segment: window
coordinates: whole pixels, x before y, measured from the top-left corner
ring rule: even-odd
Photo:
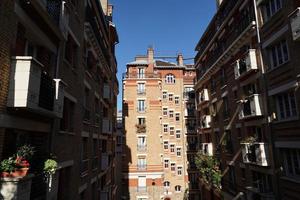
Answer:
[[[220,72],[220,77],[221,81],[220,79],[221,86],[224,86],[225,85],[227,81],[226,72],[225,68],[222,68]]]
[[[252,172],[253,180],[253,187],[257,189],[259,191],[257,192],[266,193],[273,192],[272,187],[272,183],[270,175],[261,173],[259,172],[254,171]]]
[[[168,114],[168,108],[163,108],[163,116],[167,116]]]
[[[137,93],[140,94],[144,94],[145,92],[145,83],[138,83],[137,88]]]
[[[86,121],[90,120],[90,110],[89,106],[90,102],[89,103],[90,99],[90,90],[87,88],[85,88],[84,93],[83,103],[84,107],[84,120],[88,120]]]
[[[175,128],[170,126],[169,128],[170,132],[170,136],[174,136],[175,130]]]
[[[175,119],[176,121],[180,121],[180,113],[176,113],[175,115]]]
[[[163,131],[164,133],[168,133],[168,128],[169,130],[168,125],[169,124],[164,124],[163,127]]]
[[[165,100],[167,99],[167,92],[165,91],[163,91],[163,97],[162,95],[164,101]]]
[[[169,181],[165,181],[164,183],[164,187],[166,187],[166,188],[170,187],[170,182]]]
[[[179,158],[181,155],[181,149],[182,148],[178,147],[176,149],[176,154]]]
[[[166,159],[164,161],[164,168],[169,168],[169,161],[170,160]]]
[[[172,118],[174,117],[174,110],[169,110],[169,117]]]
[[[176,185],[175,187],[175,191],[178,192],[182,191],[181,190],[181,186],[180,185]]]
[[[282,120],[296,117],[297,115],[296,101],[294,92],[286,92],[288,93],[283,93],[276,96],[275,96],[277,107],[277,113],[279,120]]]
[[[145,104],[145,100],[138,100],[138,109],[137,107],[138,112],[145,112],[146,107]]]
[[[138,120],[138,125],[145,125],[146,123],[146,119],[142,117],[139,117]]]
[[[275,68],[289,61],[289,57],[288,48],[286,40],[284,40],[274,45],[269,48],[268,47],[268,52],[270,63],[270,69]]]
[[[68,62],[71,66],[71,67],[75,68],[77,63],[77,55],[78,47],[75,41],[71,35],[69,33],[65,47],[65,60],[69,61]]]
[[[165,83],[172,84],[176,83],[175,82],[175,76],[173,74],[169,74],[167,75],[166,75],[165,79]]]
[[[145,169],[146,167],[146,158],[138,158],[138,160],[137,165],[138,169]]]
[[[138,68],[138,78],[142,79],[145,78],[145,68]]]
[[[228,179],[230,187],[232,187],[234,190],[236,185],[235,168],[233,166],[229,166],[229,170],[228,175],[229,181]]]
[[[80,154],[81,156],[80,169],[80,173],[82,174],[87,172],[88,170],[88,161],[89,163],[88,156],[88,139],[86,138],[82,138],[81,145],[81,150]]]
[[[227,119],[229,116],[229,112],[228,99],[229,98],[225,97],[223,99],[223,115],[224,119]]]
[[[60,122],[60,129],[63,131],[70,132],[74,132],[74,112],[75,106],[74,102],[70,101],[68,98],[64,98],[63,116],[62,120]]]
[[[97,139],[93,139],[93,161],[92,165],[93,169],[97,168],[98,158],[98,153],[97,155],[98,149],[98,144]]]
[[[195,98],[195,94],[194,89],[193,87],[185,87],[184,89],[184,93],[183,94],[185,99],[194,99]]]
[[[173,94],[169,94],[169,101],[173,101]]]
[[[286,176],[293,178],[300,178],[300,149],[283,149],[282,152],[283,153],[284,169]]]
[[[170,151],[171,153],[175,153],[175,144],[170,144]]]
[[[176,138],[179,139],[181,138],[181,130],[176,130]]]
[[[139,137],[138,138],[138,142],[137,146],[139,151],[147,150],[146,149],[146,137],[145,136],[141,136]]]
[[[168,150],[169,146],[169,142],[168,141],[164,141],[164,150]]]
[[[182,171],[183,167],[182,166],[178,166],[177,169],[177,175],[180,176],[182,175]]]
[[[175,172],[176,168],[176,164],[175,163],[171,163],[171,171],[174,172]]]
[[[211,93],[215,93],[216,91],[216,81],[214,77],[211,77],[210,83],[211,87]]]
[[[174,97],[175,101],[175,104],[178,105],[179,105],[179,97],[177,96]]]
[[[264,16],[264,20],[267,21],[276,13],[283,7],[283,0],[268,0],[264,5],[263,7],[264,11],[263,10]]]

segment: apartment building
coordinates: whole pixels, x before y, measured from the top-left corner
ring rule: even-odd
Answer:
[[[1,160],[10,156],[16,152],[16,148],[24,144],[31,144],[36,150],[31,164],[29,173],[34,175],[31,184],[30,199],[115,199],[116,188],[114,184],[116,115],[116,99],[118,92],[118,82],[116,78],[117,69],[114,51],[118,38],[115,26],[112,21],[112,6],[105,0],[98,1],[92,0],[86,1],[70,0],[66,1],[56,0],[5,0],[0,2],[0,58],[1,72],[0,113],[1,117],[0,124],[0,154]],[[53,181],[50,189],[44,180],[43,167],[44,160],[54,156],[58,163],[58,169],[53,177]]]
[[[123,199],[182,199],[188,186],[189,178],[187,172],[187,158],[186,154],[187,146],[187,139],[192,137],[192,135],[196,136],[195,132],[190,131],[195,124],[193,120],[193,116],[186,116],[194,111],[193,96],[193,79],[195,75],[195,71],[193,65],[186,65],[181,54],[177,55],[177,64],[154,56],[154,50],[149,48],[146,56],[136,56],[135,60],[127,64],[127,71],[124,75],[123,80],[123,115],[126,140],[124,143],[124,152],[126,156],[123,163],[124,188],[128,188],[128,191],[123,191]]]
[[[195,66],[197,74],[197,82],[195,86],[199,140],[202,154],[209,156],[213,156],[220,161],[220,168],[222,172],[221,189],[216,189],[216,185],[206,181],[200,173],[199,184],[202,199],[218,199],[222,196],[226,199],[299,199],[299,188],[297,171],[299,148],[299,110],[298,91],[299,73],[297,56],[299,28],[299,1],[288,0],[242,1],[234,1],[225,0],[217,2],[219,8],[196,47],[197,55],[195,59]]]

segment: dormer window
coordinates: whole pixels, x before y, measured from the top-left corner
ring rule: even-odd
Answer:
[[[165,83],[170,84],[175,84],[175,76],[173,74],[170,74],[166,75],[165,79]]]

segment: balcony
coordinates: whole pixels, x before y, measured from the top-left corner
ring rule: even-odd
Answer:
[[[11,73],[7,106],[13,108],[22,108],[28,111],[44,115],[51,117],[57,117],[61,118],[63,109],[64,89],[59,79],[53,79],[45,72],[42,69],[44,66],[32,57],[23,56],[20,56],[12,58]]]
[[[145,73],[141,74],[135,73],[124,73],[123,75],[123,79],[159,79],[161,78],[161,74],[159,73]]]
[[[102,133],[111,134],[112,132],[112,123],[110,119],[104,118],[102,121]]]
[[[202,120],[200,125],[202,129],[211,128],[211,116],[209,115],[204,115],[202,118]]]
[[[200,145],[200,149],[202,153],[202,154],[212,156],[213,154],[213,147],[212,143],[203,143],[201,144]]]
[[[111,89],[108,83],[104,83],[103,90],[103,98],[109,100],[111,99]]]
[[[242,147],[242,154],[243,162],[257,165],[262,166],[269,166],[269,157],[268,144],[259,142],[254,142],[256,143],[241,143]]]
[[[300,8],[298,7],[290,16],[290,21],[291,25],[292,35],[294,41],[300,41]]]
[[[137,145],[137,151],[140,152],[146,152],[147,150],[147,145]]]
[[[109,167],[109,155],[106,153],[102,153],[101,158],[101,170],[104,171]]]
[[[238,79],[243,77],[251,72],[255,71],[258,69],[257,65],[256,50],[254,49],[249,49],[249,51],[246,56],[245,58],[241,59],[236,61],[236,63],[234,67],[235,75],[235,79]]]
[[[257,117],[262,116],[260,100],[260,96],[259,94],[255,94],[246,98],[246,100],[243,100],[242,108],[241,109],[239,115],[239,119],[244,119],[253,117]]]
[[[208,89],[203,89],[199,94],[199,104],[209,101]]]

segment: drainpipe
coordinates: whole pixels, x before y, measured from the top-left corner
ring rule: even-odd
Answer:
[[[265,90],[264,99],[265,97],[264,105],[266,109],[267,117],[268,118],[266,118],[269,129],[269,144],[273,145],[272,146],[271,148],[272,152],[272,159],[273,157],[272,163],[274,166],[273,168],[274,170],[276,182],[275,183],[275,187],[276,187],[279,194],[280,194],[280,190],[278,182],[279,182],[279,178],[278,178],[276,170],[275,170],[277,165],[275,160],[274,158],[275,152],[274,139],[272,133],[272,126],[269,116],[270,106],[268,98],[267,84],[267,80],[265,74],[266,71],[265,68],[264,62],[262,56],[262,45],[259,27],[258,15],[257,6],[256,0],[253,0],[253,4],[254,8],[256,25],[257,38],[259,47],[259,54],[261,65],[262,75],[263,79],[263,83]],[[279,195],[274,195],[277,196]]]

